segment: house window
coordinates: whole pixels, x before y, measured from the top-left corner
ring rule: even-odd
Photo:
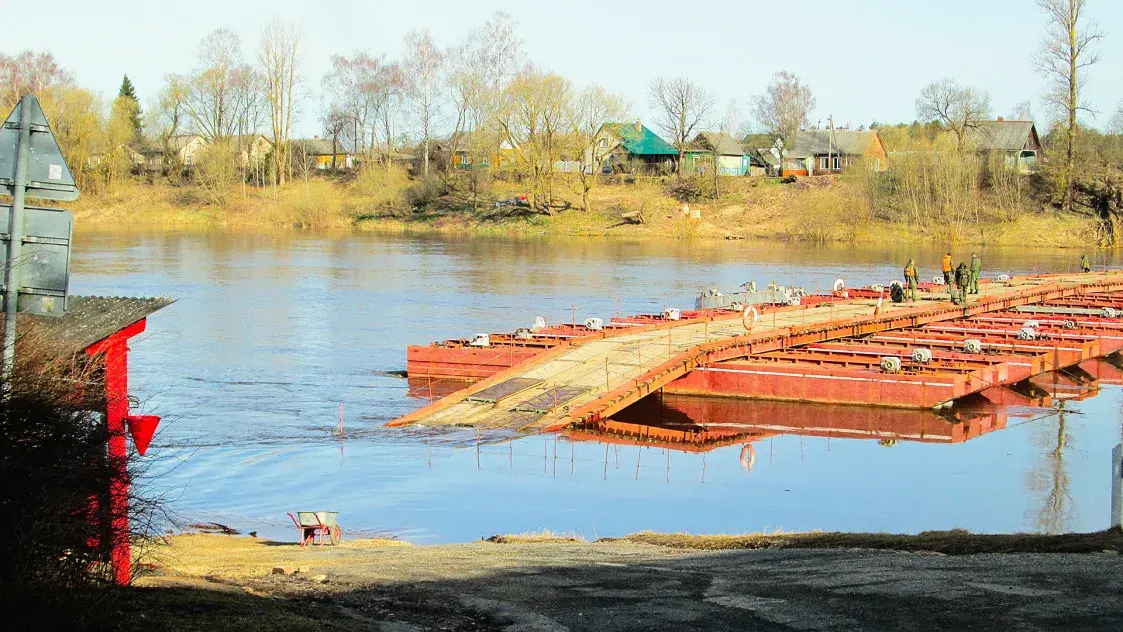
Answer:
[[[829,169],[829,161],[828,157],[824,156],[820,158],[820,170],[825,171]]]
[[[876,171],[880,171],[881,169],[881,165],[880,158],[875,158],[873,164],[875,172]]]
[[[840,170],[841,168],[841,159],[839,156],[835,156],[834,158],[833,156],[833,169],[836,170]]]

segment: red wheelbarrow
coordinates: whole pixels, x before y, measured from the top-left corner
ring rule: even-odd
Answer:
[[[338,512],[322,511],[314,512],[297,512],[295,516],[291,513],[287,514],[300,531],[300,544],[302,548],[311,543],[322,545],[326,543],[336,545],[342,542],[342,534],[341,529],[337,522]]]

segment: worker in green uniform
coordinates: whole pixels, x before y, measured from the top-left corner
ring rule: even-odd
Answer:
[[[960,304],[967,304],[967,292],[971,277],[969,269],[965,262],[960,262],[955,271],[955,278],[957,289],[957,293]]]
[[[907,289],[906,294],[906,299],[916,302],[916,295],[919,279],[917,271],[915,267],[914,260],[910,257],[903,271],[905,278],[905,284]]]
[[[981,261],[977,253],[972,253],[969,271],[969,292],[973,294],[979,294],[979,281],[981,270]]]
[[[1089,273],[1091,270],[1090,262],[1088,257],[1086,253],[1083,253],[1081,260],[1081,268],[1084,273]]]

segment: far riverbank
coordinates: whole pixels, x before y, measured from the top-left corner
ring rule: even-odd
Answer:
[[[152,184],[121,184],[110,192],[86,196],[69,205],[80,227],[162,230],[281,230],[324,229],[399,234],[486,235],[529,237],[569,237],[722,241],[761,240],[807,243],[888,244],[1088,248],[1098,243],[1098,223],[1089,216],[1030,210],[1000,220],[988,214],[920,229],[914,225],[881,217],[876,212],[860,217],[846,184],[749,184],[742,182],[717,199],[703,199],[685,204],[667,196],[661,187],[653,183],[603,185],[593,190],[590,212],[573,206],[546,214],[486,201],[471,201],[452,193],[420,210],[394,210],[380,206],[378,200],[337,182],[318,179],[289,184],[281,189],[244,187],[217,195],[201,187]],[[514,198],[520,189],[511,183],[497,183],[491,197]]]

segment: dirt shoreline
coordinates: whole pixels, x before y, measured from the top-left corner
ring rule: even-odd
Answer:
[[[879,534],[759,534],[736,536],[697,536],[647,533],[590,542],[539,534],[504,536],[467,544],[415,546],[392,540],[359,540],[337,547],[298,548],[297,544],[223,535],[173,535],[145,555],[146,574],[139,578],[122,611],[124,630],[263,630],[316,629],[413,631],[418,630],[762,630],[827,629],[831,630],[956,629],[1044,627],[1064,624],[1068,629],[1113,630],[1123,624],[1123,604],[1115,598],[1123,588],[1123,531],[1060,535],[977,535],[956,531],[903,536]]]

